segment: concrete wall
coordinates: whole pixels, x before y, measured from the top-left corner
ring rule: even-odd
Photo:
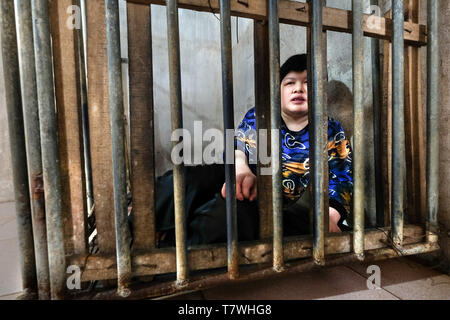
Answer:
[[[0,203],[4,202],[13,201],[14,199],[12,176],[12,172],[10,152],[8,125],[4,89],[3,64],[0,57],[0,127]],[[1,51],[1,42],[0,44],[0,53]]]
[[[450,70],[450,1],[441,1],[439,34],[440,36],[440,54],[441,58],[440,67],[440,98],[441,106],[440,129],[441,134],[440,147],[440,176],[439,213],[442,232],[441,231],[442,247],[446,259],[445,266],[450,274],[450,186],[450,96],[448,91],[450,80],[449,74]]]
[[[203,130],[214,128],[223,129],[221,87],[220,22],[212,13],[198,12],[181,9],[179,13],[182,88],[183,114],[184,127],[192,133],[194,121],[202,120]],[[171,150],[170,133],[169,91],[166,16],[165,7],[152,5],[153,62],[154,78],[155,119],[157,163],[156,168],[158,175],[171,168],[170,155]],[[329,114],[340,121],[350,137],[352,133],[352,39],[350,34],[328,32],[327,39],[328,44]],[[233,64],[235,125],[238,125],[246,111],[254,105],[253,25],[253,21],[248,19],[232,17]],[[281,63],[294,54],[306,52],[306,28],[281,24],[280,31]],[[372,105],[370,45],[370,38],[365,39],[365,80],[363,85],[365,89],[364,107],[367,114],[366,146],[373,146]],[[367,194],[374,194],[374,178],[373,161],[366,166],[367,186]],[[351,0],[328,0],[328,6],[351,10]],[[375,209],[374,199],[367,198],[366,208]],[[364,151],[369,160],[373,160],[373,151],[371,147]],[[365,2],[368,11],[369,1]]]

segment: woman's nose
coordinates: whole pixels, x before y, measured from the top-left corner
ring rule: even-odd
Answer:
[[[307,91],[307,83],[302,83],[301,87],[301,91],[302,93],[306,93]]]

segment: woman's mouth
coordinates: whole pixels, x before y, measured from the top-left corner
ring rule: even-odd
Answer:
[[[302,104],[307,101],[306,100],[306,99],[302,97],[296,97],[292,99],[291,98],[291,103],[296,104]]]

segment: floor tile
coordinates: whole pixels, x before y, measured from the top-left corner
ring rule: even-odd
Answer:
[[[417,299],[450,300],[450,277],[433,269],[420,264],[405,257],[400,258],[385,260],[374,263],[380,267],[381,281],[381,287],[401,299]],[[362,276],[367,277],[371,276],[366,271],[369,263],[353,264],[347,266]]]
[[[207,300],[214,299],[231,299],[229,300],[254,299],[294,300],[313,299],[324,299],[357,292],[360,296],[364,295],[367,299],[394,299],[395,297],[388,293],[382,290],[368,290],[365,278],[356,273],[352,270],[343,266],[335,267],[307,272],[276,278],[231,285],[227,285],[219,288],[205,290],[204,295]]]

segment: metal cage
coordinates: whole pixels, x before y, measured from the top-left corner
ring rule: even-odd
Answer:
[[[380,29],[368,24],[361,1],[353,0],[352,12],[326,7],[322,0],[311,0],[306,3],[283,0],[131,0],[127,1],[129,61],[130,137],[130,177],[136,221],[133,232],[133,247],[130,248],[130,232],[127,221],[127,165],[120,44],[118,0],[91,0],[86,3],[86,37],[82,28],[71,30],[65,26],[68,6],[81,6],[80,0],[1,0],[0,7],[2,52],[21,255],[24,296],[42,299],[87,298],[143,298],[214,286],[227,281],[243,281],[354,261],[375,260],[439,250],[437,232],[439,156],[438,47],[438,23],[439,1],[428,1],[428,22],[426,27],[416,19],[405,17],[404,0],[392,0],[392,17],[376,17]],[[271,177],[259,176],[261,240],[253,242],[238,242],[237,231],[234,164],[226,164],[228,243],[187,248],[186,242],[184,196],[185,182],[183,165],[174,165],[174,183],[176,248],[158,249],[155,244],[154,198],[155,182],[153,131],[153,88],[150,4],[166,5],[170,78],[171,129],[183,128],[182,117],[178,8],[220,13],[224,129],[234,129],[231,29],[231,15],[254,19],[255,85],[258,113],[258,129],[280,129],[279,22],[307,27],[308,32],[309,122],[312,129],[311,148],[313,235],[283,238],[279,152],[272,152],[273,173]],[[326,34],[328,30],[351,33],[353,38],[354,156],[353,232],[327,234],[328,193],[326,139]],[[405,108],[405,52],[416,54],[423,45],[427,47],[427,91],[426,200],[417,209],[421,215],[426,210],[426,226],[419,223],[404,225],[406,168],[408,159],[405,148],[405,122],[405,110],[418,111],[407,101],[409,109]],[[382,154],[380,129],[386,125],[382,109],[384,91],[380,83],[392,82],[392,102],[384,113],[392,112],[392,144],[391,207],[383,206],[389,194],[383,189],[383,159],[375,158],[377,183],[377,212],[371,214],[381,228],[364,229],[364,156],[362,134],[366,121],[362,106],[363,36],[372,37],[372,55],[376,154]],[[80,266],[82,282],[117,279],[117,288],[91,291],[66,289],[68,265]],[[392,81],[387,76],[387,69],[381,70],[379,38],[392,43],[392,60],[386,54],[383,66],[392,61]],[[176,279],[154,282],[135,282],[132,278],[176,273]],[[92,252],[89,245],[95,227],[99,252]],[[280,149],[279,141],[272,136],[270,150]],[[202,274],[195,271],[225,267],[212,274]]]

